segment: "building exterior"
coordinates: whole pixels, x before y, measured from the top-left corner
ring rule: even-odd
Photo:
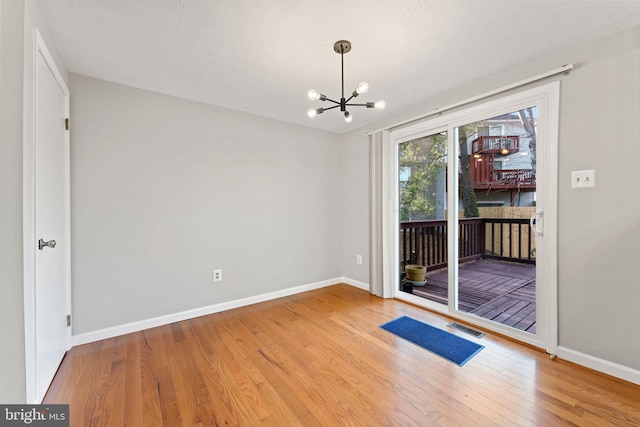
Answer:
[[[535,139],[536,113],[535,109],[528,109],[491,118],[485,121],[468,125],[476,128],[475,132],[468,137],[469,169],[474,190],[476,194],[479,206],[535,206],[536,177],[535,162]],[[527,119],[533,132],[532,137],[522,122]]]

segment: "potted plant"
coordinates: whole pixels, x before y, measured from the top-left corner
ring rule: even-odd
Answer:
[[[406,280],[413,282],[424,282],[426,274],[426,267],[421,265],[410,264],[405,266]]]

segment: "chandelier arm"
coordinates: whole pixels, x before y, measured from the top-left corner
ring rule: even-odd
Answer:
[[[340,102],[327,98],[324,100],[340,105]],[[335,107],[330,107],[333,108]]]
[[[347,106],[362,106],[367,107],[367,105],[365,102],[364,104],[362,103],[357,104],[353,103],[351,104],[344,104]]]
[[[332,109],[337,108],[341,105],[338,103],[338,105],[335,105],[331,107],[325,108],[324,107],[324,111],[326,111]]]

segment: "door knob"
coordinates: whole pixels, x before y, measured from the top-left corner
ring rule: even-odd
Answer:
[[[55,240],[45,241],[43,239],[39,239],[38,244],[38,248],[39,250],[43,250],[44,247],[55,248],[56,244],[56,242]]]

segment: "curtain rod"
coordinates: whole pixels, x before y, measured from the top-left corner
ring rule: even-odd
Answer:
[[[424,119],[431,116],[438,115],[455,108],[470,104],[476,101],[490,97],[507,91],[516,88],[559,74],[564,73],[568,73],[574,68],[573,64],[567,64],[560,67],[520,81],[502,87],[467,99],[459,102],[453,103],[441,108],[437,108],[431,112],[403,121],[393,125],[368,132],[366,135],[369,136],[374,133],[395,128],[417,121]]]

